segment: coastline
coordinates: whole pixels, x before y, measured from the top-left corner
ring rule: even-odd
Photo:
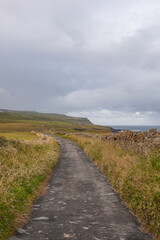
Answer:
[[[149,131],[151,129],[157,129],[158,132],[160,132],[160,126],[156,125],[111,125],[113,126],[109,126],[111,130],[111,132],[116,133],[127,130],[135,132],[140,132]]]

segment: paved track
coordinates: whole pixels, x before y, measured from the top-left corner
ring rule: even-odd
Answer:
[[[10,239],[39,240],[61,240],[65,239],[82,240],[149,240],[153,239],[149,235],[145,234],[139,230],[139,225],[135,218],[130,214],[128,210],[121,202],[117,194],[112,190],[108,181],[76,144],[68,140],[57,138],[61,146],[60,162],[54,171],[48,186],[46,194],[42,197],[36,200],[34,207],[35,209],[29,221],[23,228],[26,232],[24,234],[20,234]]]

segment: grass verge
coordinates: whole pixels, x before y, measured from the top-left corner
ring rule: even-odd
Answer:
[[[82,136],[70,135],[70,139],[76,142],[84,151],[104,173],[107,177],[116,191],[119,193],[122,199],[127,205],[131,209],[132,209],[144,225],[155,237],[155,239],[160,239],[160,151],[157,152],[145,158],[139,156],[128,152],[118,145],[112,144],[97,138],[90,138]]]
[[[38,190],[47,177],[47,176],[51,174],[53,168],[56,164],[58,159],[59,153],[59,147],[55,139],[51,137],[41,138],[30,137],[30,140],[11,140],[4,137],[0,137],[0,239],[3,240],[7,239],[8,236],[12,234],[13,230],[20,224],[27,214],[33,201],[37,194]],[[23,133],[20,133],[21,138],[22,137]],[[25,133],[23,137],[25,138]]]

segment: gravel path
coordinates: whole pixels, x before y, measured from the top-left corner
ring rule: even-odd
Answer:
[[[139,225],[135,218],[130,214],[128,210],[121,202],[117,194],[112,189],[108,181],[76,144],[75,144],[69,140],[57,138],[61,147],[61,151],[59,163],[54,171],[47,188],[46,194],[40,198],[36,200],[33,213],[28,223],[21,229],[19,231],[15,237],[10,238],[10,240],[22,239],[25,240],[45,240],[49,239],[58,240],[64,239],[95,240],[149,240],[153,239],[149,235],[145,234],[139,230]]]

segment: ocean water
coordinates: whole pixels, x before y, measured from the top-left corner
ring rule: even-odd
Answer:
[[[113,126],[109,126],[113,128],[113,129],[117,129],[122,131],[125,130],[129,130],[139,132],[148,131],[149,129],[156,128],[159,132],[160,130],[160,126],[156,126],[152,125],[148,126],[144,125],[111,125]]]

